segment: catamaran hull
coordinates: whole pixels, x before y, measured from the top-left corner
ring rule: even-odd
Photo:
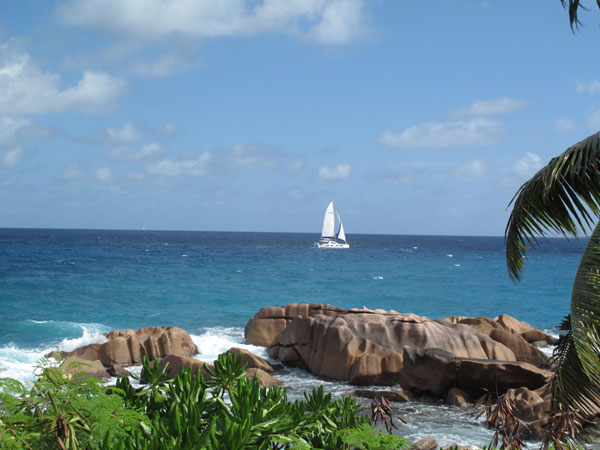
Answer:
[[[349,248],[349,244],[347,243],[342,243],[334,241],[329,241],[325,242],[316,242],[315,245],[318,248],[334,249]]]

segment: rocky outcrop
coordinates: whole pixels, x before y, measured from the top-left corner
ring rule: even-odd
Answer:
[[[192,375],[196,375],[197,371],[200,370],[200,372],[206,381],[212,379],[212,377],[206,368],[214,369],[214,366],[191,357],[176,355],[169,355],[160,359],[159,366],[161,370],[166,366],[167,366],[168,373],[165,379],[172,379],[178,375],[182,368],[190,369]]]
[[[513,351],[518,361],[528,362],[538,367],[544,367],[548,365],[549,359],[544,353],[534,346],[529,344],[521,335],[511,333],[503,329],[495,329],[490,332],[489,336],[496,341],[502,343]]]
[[[358,309],[345,310],[328,305],[310,304],[292,304],[287,306],[263,308],[248,323],[245,330],[247,344],[267,345],[269,355],[289,366],[302,367],[323,378],[342,380],[358,385],[384,385],[399,384],[406,390],[445,399],[451,388],[461,388],[471,397],[480,395],[483,388],[502,394],[509,389],[523,387],[537,389],[549,380],[550,373],[537,367],[546,364],[548,358],[520,335],[534,330],[531,326],[508,315],[501,315],[496,318],[454,316],[446,319],[434,320],[412,314],[403,314],[393,311]]]
[[[110,378],[110,375],[99,360],[92,361],[73,356],[69,356],[60,364],[60,369],[63,374],[69,376],[76,376],[83,378],[96,377],[94,378],[105,379]]]
[[[317,376],[348,381],[353,384],[397,384],[403,365],[403,353],[405,348],[435,348],[444,350],[457,357],[515,361],[516,357],[510,349],[465,325],[432,320],[412,314],[359,312],[330,316],[296,317],[275,340],[268,349],[270,356],[290,365],[305,367]]]
[[[405,389],[409,389],[416,393],[429,395],[440,398],[446,397],[451,388],[457,387],[465,391],[473,398],[479,395],[483,388],[501,394],[512,388],[525,386],[531,389],[536,389],[547,383],[552,373],[536,367],[528,363],[513,361],[504,361],[469,358],[459,358],[446,351],[436,348],[406,348],[404,351],[403,368],[399,375],[399,384]]]
[[[233,353],[241,356],[241,360],[242,364],[246,364],[246,370],[253,369],[260,369],[265,372],[272,375],[275,371],[274,367],[269,363],[265,360],[247,350],[237,347],[233,347],[228,350],[229,353]]]
[[[106,335],[107,341],[101,344],[91,344],[62,355],[66,357],[73,356],[90,361],[99,360],[106,367],[121,367],[141,364],[143,355],[151,360],[164,357],[169,355],[190,356],[198,352],[196,346],[187,332],[179,327],[150,327],[136,330],[112,331]]]
[[[452,387],[448,392],[446,399],[446,403],[453,406],[466,407],[471,405],[468,393],[464,390],[457,387]]]
[[[297,317],[313,317],[319,315],[334,316],[341,313],[345,313],[345,310],[329,305],[323,305],[314,303],[310,304],[301,304],[296,303],[278,307],[263,307],[247,324],[245,328],[245,338],[246,344],[256,345],[265,347],[269,346],[278,335],[283,332],[292,320]]]
[[[551,397],[549,389],[545,386],[537,390],[533,390],[523,387],[507,390],[506,397],[512,400],[514,405],[514,414],[522,423],[524,427],[522,431],[524,439],[541,439],[543,432],[543,427],[549,415],[551,408]]]
[[[278,380],[274,378],[271,374],[261,369],[257,368],[250,368],[246,370],[246,378],[256,378],[258,381],[260,386],[264,387],[273,386],[279,384]]]

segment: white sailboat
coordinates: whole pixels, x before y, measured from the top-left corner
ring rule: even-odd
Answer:
[[[321,238],[315,245],[318,248],[349,248],[349,244],[346,242],[346,238],[342,222],[339,213],[335,212],[333,201],[327,207],[323,223]],[[337,233],[336,232],[336,216],[339,223],[339,229]]]

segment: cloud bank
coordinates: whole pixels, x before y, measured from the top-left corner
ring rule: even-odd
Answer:
[[[91,29],[102,33],[132,38],[142,42],[148,42],[170,37],[207,38],[256,35],[276,32],[295,35],[323,44],[343,44],[356,39],[367,29],[363,0],[266,0],[249,2],[242,0],[174,0],[170,1],[156,0],[70,0],[60,5],[57,10],[58,19],[68,25]],[[156,74],[164,70],[157,66]]]
[[[502,121],[483,118],[474,118],[472,119],[448,122],[432,122],[410,127],[398,134],[386,131],[379,136],[379,143],[396,148],[444,148],[477,145],[493,145],[507,134],[506,127]]]

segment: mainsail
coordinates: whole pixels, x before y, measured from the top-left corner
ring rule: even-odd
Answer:
[[[328,206],[326,210],[323,224],[322,233],[322,238],[335,238],[335,225],[334,206],[332,201]]]

